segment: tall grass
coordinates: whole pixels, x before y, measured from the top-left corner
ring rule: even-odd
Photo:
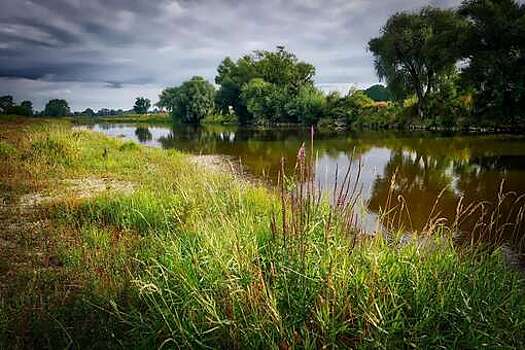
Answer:
[[[70,162],[56,168],[60,177],[103,176],[133,182],[136,190],[131,193],[106,193],[82,200],[67,198],[54,203],[49,213],[53,220],[56,250],[65,271],[76,280],[74,296],[64,297],[61,307],[48,311],[52,317],[31,318],[32,332],[16,336],[39,345],[90,347],[175,348],[316,348],[327,347],[395,349],[400,348],[522,348],[525,344],[525,305],[522,275],[507,266],[500,248],[496,246],[489,250],[469,249],[455,244],[453,229],[444,225],[428,225],[432,230],[424,242],[418,239],[407,240],[390,226],[388,234],[365,235],[355,226],[359,190],[356,185],[359,175],[343,170],[329,196],[324,195],[315,182],[313,149],[306,146],[299,149],[294,174],[282,174],[276,191],[235,181],[233,177],[196,168],[179,153],[139,147],[122,146],[123,142],[87,132],[75,133],[48,126],[43,130],[34,131],[40,138],[43,134],[75,152]],[[11,337],[15,329],[12,318],[0,317],[0,333]],[[24,158],[25,167],[54,168],[53,164],[42,165],[41,156]],[[12,299],[0,303],[0,310],[7,313],[14,309]],[[394,222],[394,211],[384,215],[385,222]]]

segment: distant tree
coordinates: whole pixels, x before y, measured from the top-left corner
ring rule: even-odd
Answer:
[[[439,76],[448,73],[454,69],[458,56],[460,39],[465,27],[465,22],[453,11],[427,7],[416,13],[398,13],[390,17],[381,31],[381,36],[373,39],[369,43],[369,50],[374,54],[376,72],[381,80],[385,80],[392,91],[398,98],[403,97],[408,93],[415,94],[417,98],[417,110],[419,118],[423,118],[427,96],[435,87]]]
[[[34,112],[33,111],[33,105],[31,101],[25,100],[26,101],[22,101],[20,105],[21,115],[28,116],[32,116]]]
[[[476,113],[489,118],[505,119],[513,125],[516,116],[525,117],[525,4],[512,0],[465,0],[458,11],[467,21],[468,25],[465,37],[462,43],[463,50],[462,57],[466,60],[467,64],[463,72],[464,82],[475,89],[474,100]]]
[[[85,109],[81,114],[82,116],[93,117],[95,116],[95,113],[93,109],[89,108]]]
[[[0,96],[0,112],[4,114],[7,114],[9,111],[14,105],[13,96],[10,95]]]
[[[367,96],[373,100],[378,102],[381,101],[390,101],[394,100],[392,94],[388,88],[380,84],[376,84],[376,85],[371,86],[367,89],[364,91]]]
[[[202,77],[194,76],[193,78],[185,82],[180,86],[172,89],[169,94],[173,94],[172,100],[172,117],[175,119],[181,120],[186,123],[190,123],[197,124],[204,118],[214,112],[215,104],[215,96],[216,92],[214,86]]]
[[[46,105],[44,111],[44,115],[47,116],[57,117],[62,116],[66,116],[70,114],[70,108],[67,101],[63,99],[51,99]]]
[[[109,116],[111,111],[109,110],[111,109],[105,108],[101,108],[101,109],[97,111],[96,115],[99,116]]]
[[[133,108],[136,114],[146,114],[151,106],[151,102],[149,99],[142,97],[137,97]]]

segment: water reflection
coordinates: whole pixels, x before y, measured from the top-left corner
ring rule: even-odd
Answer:
[[[135,135],[137,136],[138,141],[142,143],[146,143],[148,141],[152,140],[153,137],[149,129],[150,128],[139,126],[141,127],[137,127],[135,131]]]
[[[518,136],[467,136],[417,132],[362,132],[343,135],[328,133],[317,133],[315,140],[315,151],[318,159],[316,180],[325,189],[333,188],[336,168],[343,169],[349,166],[352,156],[360,161],[362,167],[359,185],[369,213],[368,221],[372,222],[376,215],[386,207],[390,191],[393,199],[402,195],[407,205],[409,214],[402,218],[401,224],[408,229],[422,229],[439,195],[440,199],[436,211],[444,217],[453,220],[459,198],[464,196],[466,202],[483,201],[495,202],[501,181],[505,179],[505,190],[525,194],[525,138]],[[296,153],[302,143],[310,139],[309,130],[299,128],[271,130],[258,130],[216,126],[203,128],[197,127],[143,126],[116,124],[97,124],[91,128],[115,136],[121,135],[149,145],[175,149],[196,154],[224,154],[240,160],[244,168],[254,176],[263,178],[270,183],[276,181],[282,156],[286,159],[285,167],[289,172],[293,170]],[[352,165],[355,174],[358,164],[356,160]]]

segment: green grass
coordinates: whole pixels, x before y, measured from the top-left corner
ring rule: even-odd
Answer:
[[[57,180],[92,177],[132,183],[134,191],[130,193],[101,193],[81,200],[72,195],[50,204],[45,213],[54,223],[47,233],[50,249],[63,266],[56,269],[35,269],[36,273],[19,271],[8,292],[0,295],[0,348],[46,347],[109,348],[302,348],[337,347],[394,349],[403,348],[523,348],[525,344],[525,301],[522,275],[506,266],[500,249],[456,248],[445,229],[436,230],[424,246],[418,239],[404,244],[391,237],[356,237],[354,231],[346,229],[326,204],[310,208],[307,216],[302,212],[285,214],[287,222],[302,217],[304,221],[294,229],[281,229],[283,222],[281,197],[265,188],[238,182],[232,176],[199,169],[180,152],[147,148],[87,131],[73,131],[65,121],[31,122],[22,128],[7,128],[5,143],[17,148],[11,169],[26,170],[42,183],[43,193],[56,191]],[[9,142],[17,132],[25,142]]]

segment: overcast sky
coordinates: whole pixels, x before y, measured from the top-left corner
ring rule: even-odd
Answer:
[[[130,109],[136,96],[146,96],[156,102],[163,87],[176,85],[194,75],[201,75],[213,81],[217,66],[226,55],[235,58],[256,49],[272,49],[279,45],[284,45],[301,59],[315,65],[317,69],[316,82],[321,88],[345,90],[350,86],[365,87],[377,82],[370,53],[366,49],[367,40],[377,35],[388,16],[398,11],[415,9],[426,5],[443,6],[455,6],[459,2],[454,0],[233,0],[0,0],[0,95],[13,94],[16,100],[31,99],[39,110],[49,98],[66,98],[73,110],[82,110],[88,107],[96,109],[104,107]]]

